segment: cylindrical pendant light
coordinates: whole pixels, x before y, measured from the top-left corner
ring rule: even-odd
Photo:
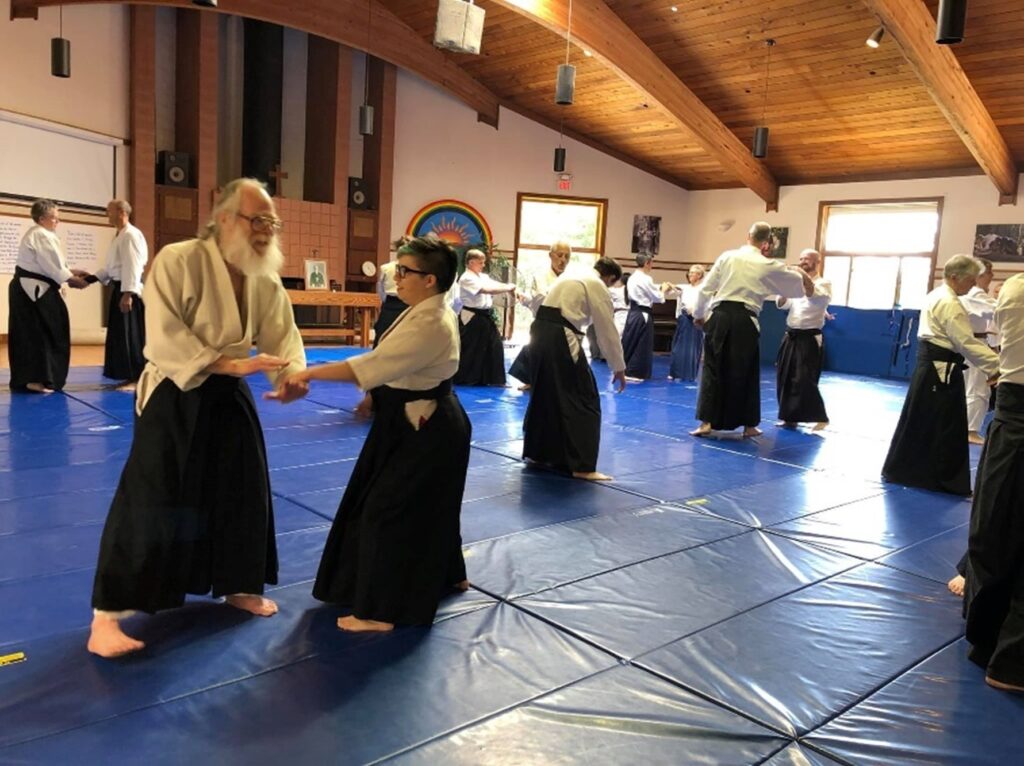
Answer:
[[[884,26],[878,26],[866,40],[866,45],[871,48],[876,49],[879,47],[884,36],[885,32]]]
[[[753,142],[753,157],[760,159],[765,158],[767,154],[769,134],[769,128],[765,126],[758,126],[755,130]]]
[[[954,44],[962,42],[964,36],[967,8],[967,0],[940,0],[937,19],[936,42],[940,44]]]
[[[563,147],[556,147],[554,154],[554,160],[553,167],[554,171],[560,173],[565,171],[566,153],[566,149]]]
[[[365,59],[364,88],[364,102],[359,108],[359,131],[362,136],[372,136],[374,132],[374,110],[369,101],[370,75],[370,61],[369,48],[371,39],[370,35],[372,7],[369,0],[367,0],[368,15],[367,30],[367,47]]]
[[[568,64],[561,64],[558,68],[557,73],[555,103],[559,105],[572,105],[574,96],[575,78],[576,70],[575,66]]]
[[[63,38],[62,25],[62,19],[63,7],[61,6],[59,12],[59,37],[51,39],[51,72],[52,76],[64,78],[69,78],[71,73],[70,54],[70,40]]]
[[[374,107],[365,103],[359,107],[359,131],[362,136],[372,136],[374,132]]]

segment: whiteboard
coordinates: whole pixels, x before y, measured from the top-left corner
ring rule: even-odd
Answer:
[[[61,241],[69,268],[82,269],[93,273],[104,264],[107,251],[116,233],[114,228],[106,224],[90,224],[74,223],[62,221],[59,225],[56,232]],[[13,275],[16,262],[18,247],[23,236],[33,224],[30,218],[5,215],[0,215],[0,274]]]
[[[106,204],[115,197],[115,146],[58,131],[59,125],[52,128],[13,122],[0,115],[0,194],[32,198],[47,198],[63,203],[105,208]]]

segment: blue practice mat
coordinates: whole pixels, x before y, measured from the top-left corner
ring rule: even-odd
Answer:
[[[445,599],[432,629],[402,628],[386,635],[346,635],[334,627],[340,612],[311,598],[320,552],[370,425],[351,413],[363,394],[351,386],[315,383],[308,399],[285,406],[261,399],[268,381],[251,378],[269,452],[281,581],[268,591],[281,608],[273,619],[252,617],[205,597],[191,598],[184,609],[127,619],[125,628],[148,644],[141,653],[118,661],[102,661],[86,653],[90,593],[101,527],[131,443],[133,398],[112,389],[95,368],[75,368],[65,394],[0,396],[0,565],[0,763],[207,764],[530,764],[539,763],[830,766],[857,764],[1006,764],[1019,762],[1024,701],[990,690],[966,657],[959,603],[944,588],[966,544],[969,501],[880,483],[878,472],[906,390],[899,382],[827,374],[821,383],[831,422],[821,434],[774,428],[774,370],[762,371],[763,436],[747,441],[732,433],[694,440],[696,386],[667,380],[667,359],[657,358],[653,379],[613,395],[606,365],[594,364],[605,415],[598,468],[616,477],[610,483],[587,483],[522,464],[522,423],[529,396],[513,388],[460,388],[474,431],[461,523],[471,590]],[[310,363],[337,361],[361,350],[310,349]]]

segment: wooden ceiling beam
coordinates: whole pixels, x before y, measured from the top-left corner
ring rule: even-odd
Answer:
[[[586,50],[643,94],[644,100],[663,111],[695,138],[722,167],[765,201],[770,211],[777,207],[779,186],[765,165],[754,158],[750,150],[672,71],[627,25],[603,0],[577,0],[573,5],[571,36],[576,44]],[[569,0],[494,0],[498,4],[532,19],[545,28],[565,38],[567,30]]]
[[[367,30],[368,8],[366,0],[302,0],[298,2],[283,3],[278,0],[220,0],[217,11],[224,13],[260,20],[299,30],[338,42],[405,69],[453,94],[477,112],[479,120],[494,127],[498,125],[500,99],[485,86],[465,72],[459,65],[425,40],[403,21],[379,2],[371,4],[370,26]],[[11,0],[11,18],[37,18],[37,8],[54,5],[129,4],[127,0]],[[153,5],[197,9],[189,0],[131,0],[132,4]]]
[[[935,20],[922,0],[863,0],[866,6],[875,13],[893,40],[898,44],[906,59],[949,122],[982,169],[1000,192],[1000,204],[1016,204],[1019,175],[1014,157],[991,116],[949,46],[934,43]]]

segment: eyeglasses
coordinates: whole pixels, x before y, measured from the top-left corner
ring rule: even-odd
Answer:
[[[275,217],[267,215],[259,215],[250,217],[240,213],[236,213],[236,216],[248,221],[253,231],[257,233],[270,233],[268,232],[279,233],[283,228],[283,222],[279,219]]]
[[[411,268],[401,264],[396,264],[396,277],[403,278],[408,274],[430,275],[430,272]]]

